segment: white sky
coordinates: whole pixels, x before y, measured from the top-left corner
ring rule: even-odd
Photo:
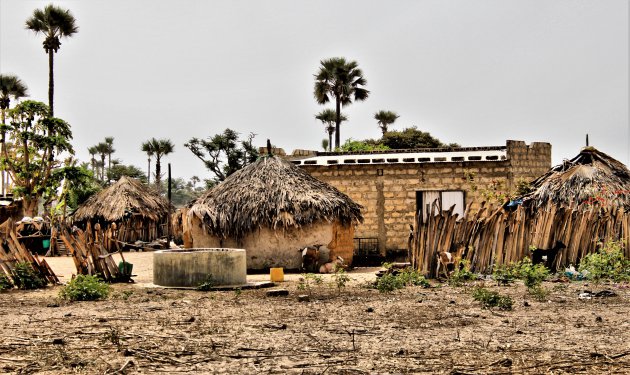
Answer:
[[[456,142],[466,146],[504,145],[506,139],[551,142],[554,164],[577,155],[589,132],[591,144],[628,165],[629,158],[628,0],[540,0],[288,1],[98,0],[94,1],[57,1],[53,4],[72,10],[80,29],[74,37],[64,40],[55,58],[55,114],[72,124],[75,150],[82,161],[90,160],[87,148],[113,135],[117,158],[146,170],[146,158],[139,145],[151,137],[172,139],[177,149],[164,160],[172,163],[174,177],[211,177],[204,167],[183,144],[192,137],[209,137],[228,127],[245,134],[256,132],[255,144],[264,145],[267,138],[289,152],[296,148],[319,149],[326,134],[314,115],[323,108],[313,100],[313,79],[321,59],[340,56],[357,61],[365,74],[371,94],[367,101],[355,103],[344,109],[350,120],[342,125],[341,140],[375,138],[381,134],[372,115],[380,109],[397,111],[400,116],[393,129],[414,125],[448,143]],[[0,72],[17,74],[28,86],[32,98],[47,103],[48,65],[41,38],[23,27],[34,8],[43,8],[50,1],[0,0]]]

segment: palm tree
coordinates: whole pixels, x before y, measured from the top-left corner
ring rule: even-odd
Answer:
[[[319,113],[315,115],[315,118],[320,121],[325,125],[325,131],[329,134],[328,145],[328,151],[332,151],[332,135],[335,131],[336,127],[335,127],[337,116],[335,111],[331,109],[324,109]],[[341,114],[340,118],[340,122],[347,121],[347,117],[345,115]]]
[[[384,136],[388,130],[388,126],[394,123],[399,117],[399,116],[396,112],[382,110],[376,113],[375,113],[374,117],[377,121],[380,128]]]
[[[106,137],[105,140],[105,144],[107,145],[108,167],[108,173],[107,171],[108,179],[109,182],[109,175],[111,171],[111,165],[112,161],[111,160],[111,155],[116,151],[113,147],[113,145],[114,137]]]
[[[174,146],[172,142],[168,139],[162,139],[158,140],[153,138],[142,144],[143,151],[145,151],[145,145],[147,145],[147,148],[151,150],[156,159],[155,166],[155,184],[160,188],[161,172],[161,160],[162,156],[168,155],[174,151]]]
[[[49,4],[43,10],[39,9],[35,9],[31,17],[26,22],[26,28],[33,31],[37,34],[42,33],[45,38],[43,43],[44,51],[48,54],[49,64],[49,93],[48,91],[49,101],[50,117],[54,117],[53,100],[54,95],[53,54],[57,52],[61,45],[60,38],[65,37],[70,37],[78,32],[78,27],[75,23],[75,19],[69,10],[65,10],[59,7]]]
[[[150,184],[150,178],[151,162],[151,158],[154,154],[150,141],[148,141],[141,144],[141,151],[146,152],[148,159],[147,179],[147,183]]]
[[[109,146],[104,142],[100,142],[102,143],[98,143],[95,147],[98,154],[100,154],[101,159],[100,163],[101,167],[101,181],[105,183],[105,162],[106,154],[107,156],[109,150]]]
[[[8,157],[5,155],[6,139],[6,112],[10,106],[11,97],[16,100],[26,96],[28,96],[27,91],[27,87],[16,75],[4,75],[0,74],[0,106],[1,116],[0,131],[1,135],[0,152],[3,157]],[[1,176],[1,190],[3,195],[6,195],[5,186],[5,171],[3,168]]]
[[[96,146],[92,146],[88,148],[88,151],[91,156],[91,162],[93,175],[96,176],[96,170],[95,172],[96,162],[95,156],[98,152]]]
[[[319,104],[324,104],[330,101],[334,96],[336,108],[335,143],[335,148],[340,147],[340,138],[341,110],[342,106],[346,106],[352,103],[353,99],[356,101],[363,101],[367,99],[370,92],[363,87],[368,83],[363,76],[363,72],[359,69],[357,61],[347,61],[342,57],[338,57],[320,61],[320,67],[318,72],[315,76],[314,96]]]

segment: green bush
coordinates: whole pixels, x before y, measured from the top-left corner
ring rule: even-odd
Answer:
[[[13,288],[13,285],[11,281],[6,275],[2,274],[0,274],[0,290],[5,290]]]
[[[311,296],[314,284],[319,285],[323,283],[323,279],[322,276],[311,273],[306,274],[302,274],[302,276],[299,280],[297,287],[298,290],[307,292],[309,296]]]
[[[210,291],[216,284],[211,274],[208,274],[204,282],[201,283],[197,288],[197,290],[202,291]]]
[[[611,279],[617,281],[626,281],[630,280],[630,260],[626,259],[623,252],[623,242],[619,241],[609,241],[602,245],[598,252],[587,255],[582,258],[578,269],[580,273],[585,274],[586,278],[596,281],[603,279]]]
[[[379,278],[376,282],[376,287],[380,292],[385,293],[404,288],[408,286],[415,286],[430,287],[429,283],[421,273],[408,267],[398,273],[399,274],[388,273]]]
[[[26,290],[43,288],[47,285],[47,281],[41,278],[36,272],[30,264],[26,262],[18,262],[15,266],[12,272],[15,285],[18,289]]]
[[[344,269],[340,268],[339,268],[332,277],[333,279],[334,284],[337,288],[339,294],[341,291],[351,279],[347,274]]]
[[[493,278],[497,283],[497,285],[506,285],[513,282],[520,277],[519,276],[518,268],[513,262],[508,265],[502,265],[494,264],[493,268],[493,272],[492,274]]]
[[[537,301],[542,302],[546,301],[550,293],[550,290],[545,288],[540,285],[537,285],[530,288],[528,288],[528,293],[534,297]]]
[[[103,299],[107,298],[110,292],[110,286],[101,280],[97,276],[87,275],[78,275],[60,290],[60,297],[72,301],[90,301]]]
[[[455,270],[448,281],[450,285],[455,286],[459,286],[463,285],[467,281],[477,280],[477,276],[470,270],[470,261],[461,259]]]
[[[511,310],[513,305],[513,300],[508,296],[501,295],[497,292],[493,291],[480,287],[476,287],[473,291],[472,296],[475,301],[481,302],[483,308],[487,308],[488,309],[496,307],[502,310]]]
[[[549,269],[548,269],[542,264],[533,265],[530,258],[526,258],[519,262],[514,265],[516,274],[518,278],[522,279],[524,283],[527,288],[531,288],[539,286],[545,280],[546,280],[550,273]]]

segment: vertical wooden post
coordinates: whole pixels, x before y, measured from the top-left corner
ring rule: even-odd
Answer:
[[[167,192],[169,205],[168,207],[167,222],[167,248],[170,248],[171,236],[171,214],[170,210],[172,197],[171,190],[171,165],[172,164],[168,163],[168,194]]]

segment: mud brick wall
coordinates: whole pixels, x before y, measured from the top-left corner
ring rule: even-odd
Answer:
[[[506,189],[514,189],[519,179],[530,181],[547,172],[551,165],[551,145],[547,143],[535,142],[528,145],[521,141],[506,141],[507,155],[506,160],[488,161],[437,162],[405,164],[374,164],[302,165],[302,167],[313,176],[334,186],[363,206],[364,223],[357,226],[354,237],[373,237],[379,239],[379,247],[382,254],[389,250],[406,249],[409,232],[409,224],[413,224],[416,207],[416,191],[437,190],[435,191],[458,190],[464,191],[464,204],[473,203],[472,210],[477,210],[483,198],[481,192],[490,188],[494,181],[500,181]],[[467,177],[471,173],[475,175],[472,184]]]

